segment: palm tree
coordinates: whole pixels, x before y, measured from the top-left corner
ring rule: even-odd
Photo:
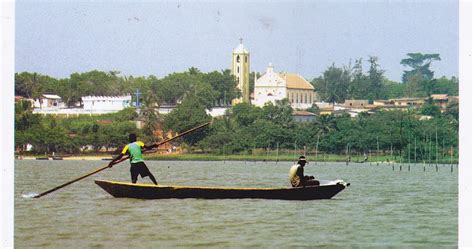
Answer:
[[[41,84],[40,79],[37,73],[36,73],[31,74],[33,75],[29,74],[26,79],[27,83],[30,87],[31,91],[31,97],[35,100],[39,100],[40,108],[41,110],[42,106],[43,87]]]
[[[160,106],[160,102],[159,99],[153,90],[154,89],[149,89],[144,97],[142,107],[141,105],[140,114],[144,121],[144,132],[147,137],[152,138],[153,143],[155,141],[154,132],[158,127],[158,123],[161,122],[161,118],[159,114],[158,110]]]

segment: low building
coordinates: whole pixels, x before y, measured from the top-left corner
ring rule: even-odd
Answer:
[[[64,107],[64,103],[62,101],[61,97],[57,95],[53,94],[43,94],[41,98],[34,101],[34,108],[45,109],[57,109],[62,108]]]
[[[395,99],[390,99],[389,101],[394,103],[392,104],[396,106],[411,107],[420,107],[425,103],[426,99],[424,98],[399,98]]]
[[[132,99],[130,95],[126,95],[124,96],[88,96],[82,97],[83,107],[84,111],[89,111],[93,113],[96,112],[102,112],[119,111],[131,106]]]
[[[363,108],[369,105],[369,101],[368,100],[360,99],[353,99],[349,100],[345,100],[344,104],[342,105],[352,108]]]
[[[433,101],[433,104],[437,106],[442,110],[445,110],[448,104],[449,100],[448,94],[433,94],[430,96]]]
[[[297,122],[310,122],[316,120],[316,116],[318,116],[314,113],[306,111],[293,111],[292,115],[294,120]]]

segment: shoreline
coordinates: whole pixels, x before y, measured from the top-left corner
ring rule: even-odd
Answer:
[[[149,155],[145,156],[145,161],[236,161],[259,162],[296,162],[298,158],[293,155],[281,155],[278,159],[274,156],[258,155],[224,155],[202,154],[168,154],[166,155]],[[15,155],[15,160],[63,160],[75,160],[106,161],[110,161],[115,155],[70,155],[64,156],[58,155],[53,157],[51,156],[38,155],[38,156],[31,155],[19,158]],[[391,160],[389,156],[373,156],[365,162],[358,160],[363,158],[356,158],[352,157],[348,163],[353,164],[401,164],[399,163],[406,164],[409,162],[403,159],[401,163],[398,158],[393,158],[396,160]],[[305,156],[310,163],[319,162],[347,162],[347,157],[343,155],[326,154],[326,155],[317,157],[309,155]],[[446,158],[443,160],[439,160],[438,163],[432,161],[428,162],[418,161],[416,164],[429,164],[433,165],[438,164],[458,164],[457,160],[450,161],[450,159]],[[413,165],[415,162],[411,162]]]

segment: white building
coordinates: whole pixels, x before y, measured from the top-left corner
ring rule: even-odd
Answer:
[[[124,96],[88,96],[82,97],[83,107],[84,111],[89,111],[93,113],[98,112],[102,112],[119,111],[131,106],[132,99],[130,95]]]
[[[36,99],[34,102],[34,108],[47,109],[58,109],[64,107],[64,103],[62,101],[61,97],[57,95],[51,94],[43,94],[41,100],[40,99]]]
[[[316,95],[314,91],[314,87],[306,80],[301,76],[297,74],[287,73],[275,73],[270,62],[265,74],[255,81],[254,98],[253,104],[260,107],[264,106],[268,102],[275,104],[275,100],[281,100],[287,97],[293,109],[306,109],[311,107],[316,100]]]

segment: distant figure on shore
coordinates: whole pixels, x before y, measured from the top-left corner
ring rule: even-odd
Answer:
[[[298,162],[290,168],[289,175],[289,179],[292,186],[293,187],[298,187],[316,185],[320,185],[320,182],[317,180],[315,180],[314,176],[310,176],[304,175],[304,167],[307,161],[306,162],[305,156],[300,156]]]
[[[364,153],[363,157],[364,155],[364,159],[361,161],[359,161],[359,163],[363,163],[368,162],[368,157],[366,153]]]
[[[112,167],[116,161],[120,160],[123,156],[129,154],[131,166],[130,169],[132,183],[136,183],[139,174],[143,178],[149,176],[153,183],[157,186],[157,182],[154,176],[149,170],[147,166],[145,165],[142,153],[142,148],[149,150],[158,146],[154,144],[147,146],[141,141],[137,141],[136,134],[129,134],[129,144],[125,145],[120,155],[115,158],[109,163],[109,167]]]

